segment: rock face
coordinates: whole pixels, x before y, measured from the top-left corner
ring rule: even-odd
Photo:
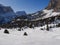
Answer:
[[[50,0],[50,2],[47,7],[46,9],[50,10],[48,9],[54,9],[54,11],[56,11],[60,12],[60,0]]]
[[[0,5],[0,24],[7,23],[9,22],[16,17],[14,12],[12,8],[9,6],[5,6],[1,4]]]
[[[9,6],[3,6],[1,3],[0,6],[0,14],[3,14],[9,12],[13,12],[13,9]]]

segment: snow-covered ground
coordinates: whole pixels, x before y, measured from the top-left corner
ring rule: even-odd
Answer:
[[[40,31],[40,27],[36,27],[33,29],[29,29],[31,28],[24,29],[24,31],[17,31],[17,29],[9,29],[7,30],[11,33],[10,34],[6,34],[4,33],[4,29],[0,30],[0,45],[60,45],[60,28],[51,28],[50,31],[43,30],[45,31],[41,30]],[[24,34],[23,36],[24,32],[27,32],[28,36],[24,36]]]

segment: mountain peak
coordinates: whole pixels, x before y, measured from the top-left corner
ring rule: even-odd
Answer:
[[[0,5],[0,14],[3,14],[9,12],[14,12],[12,8],[9,6],[5,6],[1,4]]]
[[[48,9],[54,9],[54,11],[56,11],[60,12],[60,0],[50,0],[50,2],[47,7],[46,9],[50,10]]]

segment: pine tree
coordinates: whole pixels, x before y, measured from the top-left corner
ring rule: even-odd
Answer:
[[[47,24],[46,29],[48,32],[49,30],[48,22],[49,22],[47,18],[46,22],[46,26]]]

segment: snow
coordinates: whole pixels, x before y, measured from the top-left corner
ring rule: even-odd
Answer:
[[[39,17],[35,19],[31,20],[32,21],[40,20],[41,19],[45,19],[50,17],[59,16],[60,14],[60,12],[52,12],[55,10],[51,9],[49,10],[45,9],[44,11],[43,9],[43,13],[39,15],[43,15],[45,16]],[[47,14],[45,15],[43,14]]]
[[[4,29],[0,30],[0,45],[60,45],[60,28],[53,28],[49,29],[52,31],[48,31],[44,30],[45,31],[40,30],[40,27],[36,27],[33,29],[29,29],[31,28],[24,29],[24,31],[17,31],[18,28],[14,29],[15,28],[11,29],[9,29],[7,30],[11,33],[10,34],[6,34],[2,33],[4,32]],[[24,36],[24,34],[23,36],[24,32],[27,32],[28,36]]]
[[[51,13],[47,13],[45,17],[44,15],[42,19],[51,17],[56,16],[58,16],[60,13],[60,12],[52,12],[54,13],[50,12]]]
[[[49,13],[53,11],[53,9],[48,10],[46,9],[42,11],[45,13]]]
[[[53,12],[53,9],[49,10],[43,10],[44,13],[48,13],[46,15],[42,17],[42,19],[47,18],[54,16],[56,16],[60,15],[60,12]]]
[[[17,21],[20,21],[22,19],[17,19]]]

